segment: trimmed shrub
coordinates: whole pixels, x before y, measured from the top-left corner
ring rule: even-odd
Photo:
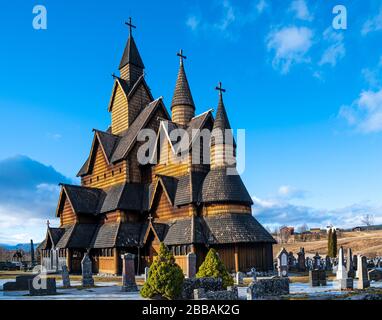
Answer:
[[[159,254],[154,260],[154,261],[150,267],[148,278],[140,292],[143,298],[157,298],[159,297],[171,300],[171,299],[175,299],[180,297],[183,285],[184,277],[182,270],[175,262],[175,259],[173,255],[162,242],[161,244]]]
[[[196,275],[197,278],[206,278],[204,277],[221,278],[222,280],[223,286],[225,289],[229,286],[231,286],[234,284],[234,280],[228,272],[222,261],[220,259],[215,249],[211,248],[208,253],[204,261],[200,267],[198,272]]]

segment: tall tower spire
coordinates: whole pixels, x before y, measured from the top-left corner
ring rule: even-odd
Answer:
[[[119,66],[120,74],[121,78],[127,81],[131,87],[143,73],[144,65],[135,42],[131,31],[137,27],[133,25],[131,17],[130,17],[128,22],[124,23],[129,27],[129,35],[127,43]]]
[[[220,81],[218,85],[215,89],[219,91],[219,99],[218,106],[214,123],[212,132],[211,143],[211,160],[210,158],[211,169],[219,167],[235,166],[236,164],[235,158],[236,154],[236,144],[234,140],[231,127],[228,118],[223,99],[223,93],[227,91],[223,89]]]
[[[184,66],[183,60],[187,58],[183,54],[183,50],[180,50],[177,54],[180,59],[180,65],[177,78],[176,84],[171,106],[172,114],[172,121],[179,124],[183,125],[187,125],[190,121],[195,115],[195,107],[191,92],[185,71]]]

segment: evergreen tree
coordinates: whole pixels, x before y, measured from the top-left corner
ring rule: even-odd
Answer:
[[[197,278],[211,277],[216,278],[221,278],[224,289],[228,286],[232,286],[234,283],[233,279],[220,259],[215,249],[211,248],[208,253],[204,261],[200,267],[198,272],[196,275]]]
[[[330,227],[328,235],[328,255],[329,257],[333,257],[332,252],[332,230]]]
[[[160,296],[167,299],[174,299],[179,298],[183,287],[184,276],[181,268],[175,263],[175,259],[173,255],[162,242],[161,244],[159,254],[150,267],[148,278],[141,290],[142,297],[147,298],[151,298],[156,296]]]
[[[335,228],[332,235],[332,249],[333,255],[332,255],[334,258],[337,257],[337,236]]]

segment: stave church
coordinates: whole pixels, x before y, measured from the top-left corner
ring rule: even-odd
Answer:
[[[52,227],[48,224],[45,238],[39,247],[42,265],[49,270],[59,271],[65,263],[71,273],[81,273],[81,259],[88,251],[93,263],[93,273],[120,275],[122,266],[121,254],[134,253],[136,270],[139,275],[152,263],[162,242],[172,251],[179,266],[185,271],[187,253],[196,253],[198,268],[209,249],[214,247],[230,272],[247,271],[254,267],[258,270],[268,271],[273,269],[273,245],[276,241],[252,215],[252,200],[239,174],[229,174],[228,169],[235,170],[235,163],[226,159],[224,151],[229,150],[236,156],[236,144],[234,139],[211,139],[205,144],[199,145],[201,158],[208,154],[208,161],[191,162],[192,145],[180,161],[174,161],[177,152],[169,136],[174,129],[182,129],[185,133],[231,129],[223,97],[224,90],[220,86],[215,117],[212,109],[196,116],[196,108],[186,75],[182,50],[179,54],[180,63],[171,105],[171,114],[167,111],[162,98],[154,98],[146,81],[144,71],[145,67],[132,34],[133,25],[130,18],[128,40],[119,65],[119,76],[113,75],[113,83],[108,108],[112,122],[107,130],[95,130],[88,157],[79,171],[80,185],[62,184],[55,215],[60,221],[60,227]],[[138,158],[139,151],[145,142],[138,138],[143,129],[151,129],[159,136],[168,138],[156,140],[154,157],[156,161],[141,163]]]

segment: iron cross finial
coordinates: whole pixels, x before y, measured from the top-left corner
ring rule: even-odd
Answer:
[[[149,214],[148,219],[150,222],[151,222],[153,218],[151,214]]]
[[[132,35],[132,31],[133,27],[135,30],[136,26],[132,24],[132,19],[133,18],[129,17],[129,21],[124,23],[128,26],[129,26],[129,34]]]
[[[51,221],[47,220],[47,225],[48,229],[50,226],[50,222]]]
[[[188,58],[184,55],[183,54],[183,49],[179,49],[181,50],[177,53],[178,54],[176,55],[180,57],[180,64],[183,64],[183,59],[187,59]]]
[[[218,85],[215,89],[219,91],[219,95],[222,95],[223,92],[227,92],[225,91],[227,90],[223,89],[222,84],[220,81]]]

